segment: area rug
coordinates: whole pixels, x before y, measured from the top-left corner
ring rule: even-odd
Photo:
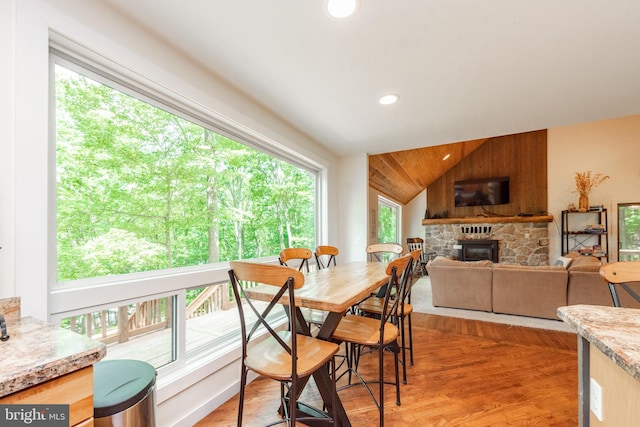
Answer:
[[[565,332],[575,332],[572,328],[565,323],[559,320],[541,319],[523,316],[491,313],[481,311],[440,307],[434,307],[432,303],[431,283],[428,276],[424,276],[419,278],[413,286],[411,301],[415,312],[442,316],[453,317],[519,326],[551,330]]]

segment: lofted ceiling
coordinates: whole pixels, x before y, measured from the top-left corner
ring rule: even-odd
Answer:
[[[404,204],[409,202],[429,185],[478,147],[488,139],[480,139],[471,141],[400,151],[369,156],[369,185],[380,192],[393,199]]]
[[[630,115],[640,113],[640,24],[640,3],[636,0],[480,0],[359,0],[355,15],[341,20],[329,17],[325,10],[327,0],[192,0],[170,1],[144,0],[92,0],[114,10],[124,21],[128,21],[262,105],[337,156],[369,154],[371,186],[404,204],[485,138]],[[378,105],[379,96],[394,92],[401,97],[395,105]],[[451,148],[451,158],[445,162],[440,159]],[[470,141],[459,145],[447,145],[458,141]]]

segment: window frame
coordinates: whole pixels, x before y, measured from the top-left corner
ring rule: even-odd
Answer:
[[[218,342],[209,349],[187,355],[185,342],[186,326],[186,289],[228,282],[229,263],[225,262],[71,281],[59,283],[57,279],[56,220],[56,188],[55,65],[59,64],[97,81],[250,147],[312,173],[315,177],[315,241],[321,242],[323,218],[326,214],[323,202],[326,198],[327,167],[247,127],[232,121],[168,88],[160,86],[151,80],[132,72],[117,72],[118,65],[81,47],[59,35],[51,34],[49,53],[49,168],[49,179],[48,236],[50,243],[48,266],[48,317],[54,323],[59,324],[61,319],[118,305],[124,305],[150,299],[171,296],[177,296],[177,309],[173,317],[177,349],[177,360],[158,369],[159,377],[185,369],[185,365],[196,363],[239,350],[239,340],[229,340]],[[277,255],[251,260],[253,261],[278,264]]]
[[[402,211],[402,206],[398,203],[388,198],[378,194],[377,216],[376,220],[379,228],[380,220],[380,207],[383,206],[395,210],[396,214],[396,221],[395,228],[396,242],[380,242],[378,230],[376,232],[378,243],[401,243],[401,235],[402,227],[401,229]]]

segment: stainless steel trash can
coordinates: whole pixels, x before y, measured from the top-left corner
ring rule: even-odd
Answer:
[[[156,373],[154,367],[143,361],[124,359],[126,360],[105,360],[94,364],[94,427],[155,427],[155,389]]]

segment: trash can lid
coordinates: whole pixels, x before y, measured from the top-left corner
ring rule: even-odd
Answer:
[[[143,398],[155,384],[156,372],[152,365],[142,361],[124,359],[126,360],[106,360],[98,362],[94,365],[93,377],[94,381],[94,417],[103,418],[123,411],[133,406]]]

